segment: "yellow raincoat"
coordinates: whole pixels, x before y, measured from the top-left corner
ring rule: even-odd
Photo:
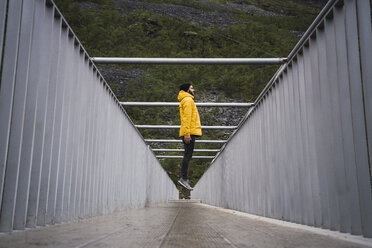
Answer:
[[[180,129],[179,136],[196,135],[201,137],[202,133],[199,114],[193,99],[194,99],[194,96],[182,90],[181,89],[178,96],[178,100],[180,103],[179,107],[180,113],[181,125]]]

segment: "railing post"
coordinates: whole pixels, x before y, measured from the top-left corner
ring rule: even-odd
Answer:
[[[369,210],[372,209],[372,163],[371,159],[372,153],[372,72],[371,68],[372,60],[372,51],[371,47],[372,41],[371,20],[370,11],[370,1],[356,0],[357,14],[357,18],[359,42],[361,74],[364,104],[365,122],[366,129],[369,164],[369,168],[364,168],[364,173],[359,174],[360,193],[362,201],[361,205],[363,229],[363,234],[369,237],[372,237],[372,211]],[[369,170],[369,181],[367,178],[368,172]]]
[[[5,42],[4,46],[2,70],[0,86],[0,201],[0,231],[4,231],[6,232],[12,230],[15,204],[15,197],[17,190],[17,181],[19,165],[18,160],[19,154],[10,154],[14,156],[9,158],[9,150],[17,149],[17,137],[10,137],[11,123],[13,107],[15,85],[17,64],[19,39],[21,31],[22,0],[8,1],[7,24]],[[4,21],[5,17],[0,15],[0,19]],[[4,9],[1,9],[1,15],[5,13]],[[0,7],[5,8],[4,3],[2,3]]]

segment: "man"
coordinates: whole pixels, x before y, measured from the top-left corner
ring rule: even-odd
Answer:
[[[202,135],[202,133],[199,114],[193,99],[194,99],[194,89],[192,85],[188,83],[180,85],[180,90],[178,96],[178,100],[180,103],[179,107],[180,113],[181,124],[179,136],[181,137],[184,145],[184,156],[182,161],[181,170],[181,177],[178,182],[184,187],[189,190],[194,190],[190,185],[188,178],[188,170],[189,162],[192,156],[195,142],[195,138]]]

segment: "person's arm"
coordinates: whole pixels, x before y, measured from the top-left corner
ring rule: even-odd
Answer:
[[[188,144],[191,142],[191,138],[190,134],[191,130],[191,126],[192,108],[192,100],[185,99],[183,106],[183,114],[182,123],[184,127],[185,132],[184,139],[185,143]]]

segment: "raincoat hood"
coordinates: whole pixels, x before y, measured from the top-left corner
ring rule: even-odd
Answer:
[[[186,91],[181,90],[178,95],[178,101],[180,102],[186,97],[192,97],[190,98],[194,99],[194,96],[189,93],[185,92]]]

